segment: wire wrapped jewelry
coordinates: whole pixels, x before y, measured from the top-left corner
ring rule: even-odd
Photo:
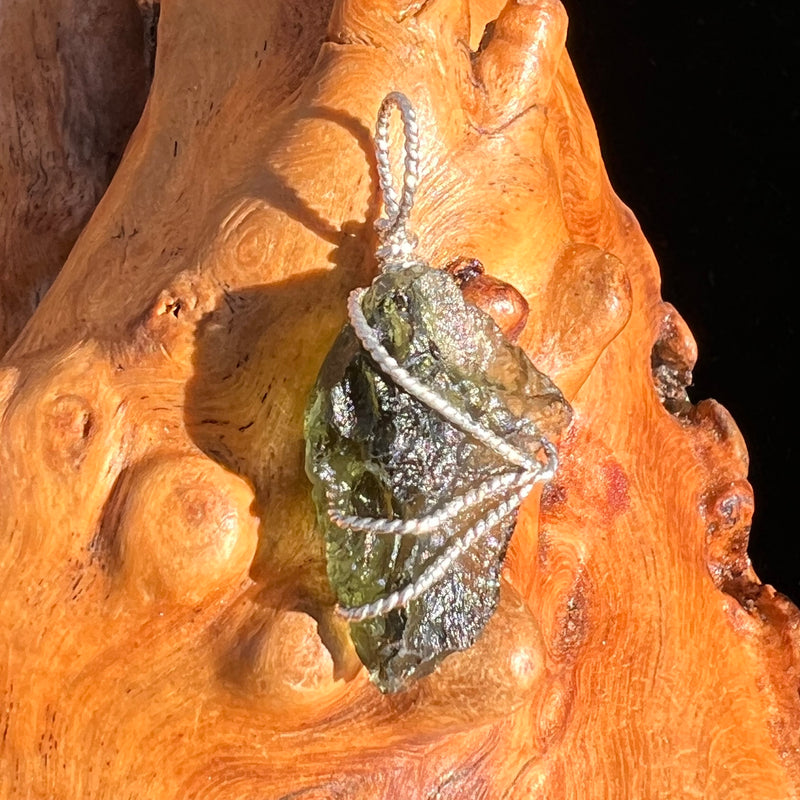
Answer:
[[[488,315],[464,301],[455,279],[415,255],[417,240],[407,229],[419,179],[419,133],[414,109],[404,95],[394,91],[385,98],[378,113],[375,138],[376,160],[385,216],[377,222],[379,275],[370,287],[353,290],[347,304],[349,322],[336,341],[320,371],[306,417],[306,465],[327,544],[329,579],[338,599],[337,612],[350,622],[354,643],[374,682],[384,691],[398,691],[431,670],[446,654],[471,646],[496,608],[502,563],[520,505],[536,484],[552,480],[559,461],[551,438],[568,422],[570,409],[555,385],[534,367],[522,350],[507,340]],[[395,107],[401,114],[404,142],[404,171],[400,194],[394,189],[389,148],[390,115]]]

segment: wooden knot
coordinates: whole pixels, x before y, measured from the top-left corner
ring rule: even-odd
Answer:
[[[730,469],[735,473],[746,474],[749,464],[749,458],[746,445],[739,429],[731,415],[721,404],[712,399],[706,399],[691,408],[688,419],[705,441],[701,441],[701,437],[696,437],[696,442],[704,450],[703,454],[707,462],[716,470]]]
[[[528,303],[521,293],[511,284],[486,274],[483,264],[476,258],[461,257],[451,262],[444,269],[456,279],[466,301],[477,307],[492,318],[508,339],[516,341],[525,327],[529,313]]]
[[[316,705],[336,687],[333,658],[319,636],[316,621],[303,611],[280,609],[256,621],[245,629],[230,651],[228,658],[228,673],[249,695],[274,704],[284,710],[287,705],[295,706]]]
[[[692,409],[686,390],[692,384],[692,372],[698,356],[696,341],[686,323],[674,307],[668,303],[662,303],[657,337],[651,352],[651,368],[656,391],[661,402],[670,413],[677,415],[685,415]]]
[[[579,538],[556,533],[544,525],[539,532],[538,565],[542,580],[538,600],[544,639],[550,659],[558,664],[567,665],[574,663],[590,633],[591,583],[586,565],[589,560],[586,543]]]
[[[148,599],[166,599],[181,603],[195,604],[214,591],[236,585],[246,578],[256,545],[258,520],[249,512],[253,497],[252,490],[239,478],[208,459],[178,456],[161,456],[132,469],[118,484],[110,504],[115,509],[114,558],[126,584]]]
[[[729,589],[728,584],[740,576],[748,572],[750,564],[747,554],[747,548],[754,507],[753,489],[745,479],[738,479],[717,487],[706,493],[701,508],[706,524],[706,560],[709,571],[716,585],[724,590]]]
[[[69,394],[58,396],[43,409],[43,417],[48,433],[45,443],[45,458],[49,466],[59,472],[73,471],[78,469],[86,457],[95,429],[95,416],[89,402],[81,396]]]
[[[536,300],[535,312],[526,332],[524,344],[535,354],[537,367],[552,377],[567,399],[573,398],[591,373],[601,354],[627,324],[632,310],[632,290],[625,266],[615,256],[596,247],[584,244],[570,244],[560,253],[549,280]]]
[[[509,584],[502,582],[499,606],[476,644],[469,650],[452,654],[438,666],[436,673],[419,683],[420,698],[414,724],[432,730],[458,729],[507,717],[513,710],[531,699],[539,690],[545,674],[545,647],[539,625],[523,600]]]
[[[555,745],[562,737],[571,713],[575,695],[574,688],[562,675],[551,679],[546,685],[537,700],[536,726],[537,744],[540,752],[545,753]]]

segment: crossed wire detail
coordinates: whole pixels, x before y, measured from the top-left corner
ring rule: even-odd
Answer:
[[[410,373],[388,352],[364,316],[362,301],[366,288],[353,290],[348,299],[348,317],[356,336],[379,370],[401,389],[458,429],[492,450],[511,467],[509,471],[496,475],[447,502],[425,516],[406,520],[347,515],[335,507],[334,499],[330,496],[328,515],[332,523],[343,530],[387,536],[410,535],[423,537],[491,498],[498,498],[498,503],[463,533],[455,534],[443,552],[431,560],[418,577],[403,588],[365,605],[354,607],[337,606],[338,613],[352,623],[384,615],[415,600],[444,578],[456,560],[496,526],[515,512],[536,484],[552,480],[558,465],[556,447],[543,435],[540,442],[546,461],[528,455],[472,418]],[[381,244],[377,252],[381,272],[399,270],[419,262],[411,257],[417,240],[406,229],[419,177],[419,138],[415,112],[409,100],[401,92],[391,92],[384,100],[379,111],[375,137],[376,155],[386,217],[377,223]],[[405,171],[399,200],[393,185],[389,156],[388,128],[392,107],[398,108],[403,122]]]

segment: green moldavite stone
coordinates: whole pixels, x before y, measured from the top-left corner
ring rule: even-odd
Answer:
[[[493,497],[428,535],[388,536],[340,529],[328,519],[329,502],[345,514],[388,519],[420,518],[495,475],[515,469],[500,456],[395,385],[372,361],[348,324],[339,335],[321,369],[306,414],[306,463],[321,526],[326,536],[329,579],[341,606],[358,607],[409,585],[456,538],[491,510],[504,496]],[[380,275],[364,295],[362,306],[366,319],[391,355],[407,370],[463,412],[525,452],[536,455],[542,434],[552,439],[569,420],[570,409],[557,387],[535,368],[523,351],[508,341],[489,316],[466,302],[451,275],[421,264]],[[396,692],[432,670],[447,654],[471,647],[496,609],[500,572],[515,520],[512,514],[458,558],[445,578],[404,608],[350,625],[354,644],[374,683],[384,692]]]

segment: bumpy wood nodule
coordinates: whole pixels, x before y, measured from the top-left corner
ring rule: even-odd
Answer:
[[[152,31],[129,15],[136,3],[107,3],[102,40],[86,46],[73,22],[93,4],[41,0],[0,6],[2,334],[11,345],[0,368],[0,643],[0,798],[347,798],[764,798],[799,796],[798,611],[754,576],[745,553],[752,505],[744,443],[728,413],[711,400],[691,405],[683,389],[696,355],[691,335],[675,310],[660,300],[657,266],[637,224],[607,183],[592,123],[564,48],[567,20],[558,2],[343,0],[172,0],[161,7],[154,77],[147,104],[112,182],[59,272],[62,260],[98,196],[144,85]],[[380,100],[395,88],[414,100],[421,126],[422,178],[413,220],[422,255],[437,267],[477,257],[490,275],[514,285],[531,308],[518,342],[567,395],[576,416],[560,444],[561,468],[553,485],[525,502],[508,556],[499,610],[474,648],[451,657],[406,693],[384,697],[369,684],[333,607],[303,464],[302,410],[320,364],[344,320],[347,291],[372,279],[377,190],[370,132]]]

